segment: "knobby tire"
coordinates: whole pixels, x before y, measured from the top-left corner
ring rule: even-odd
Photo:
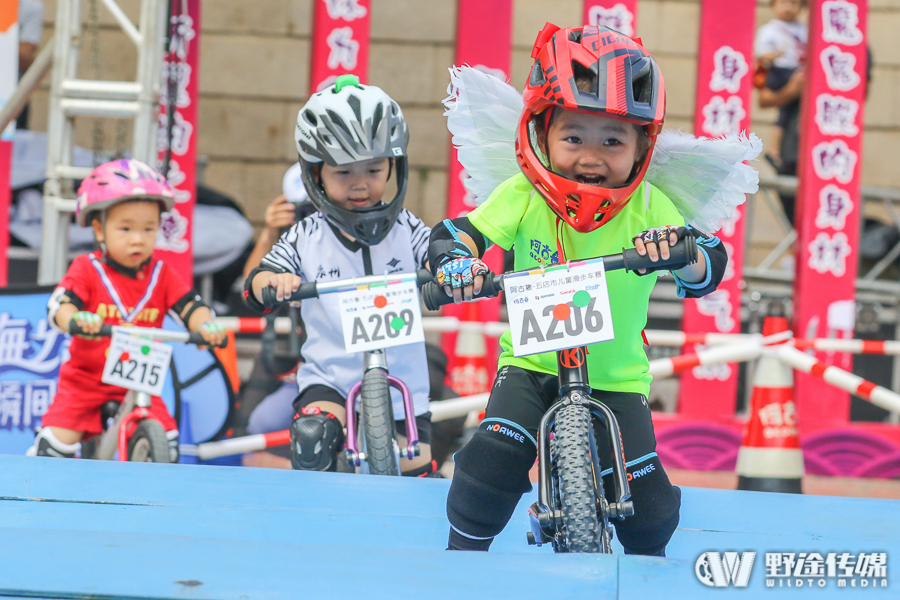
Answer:
[[[601,527],[597,515],[597,497],[594,485],[593,462],[591,454],[589,437],[591,433],[592,424],[590,412],[586,407],[579,405],[571,405],[560,409],[556,416],[554,436],[558,484],[566,538],[566,549],[571,552],[597,553],[601,551]]]

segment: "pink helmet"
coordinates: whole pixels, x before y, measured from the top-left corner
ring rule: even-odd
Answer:
[[[96,212],[102,213],[118,203],[134,200],[158,201],[161,211],[171,210],[174,205],[174,193],[166,179],[145,163],[134,159],[117,159],[94,168],[88,177],[84,179],[78,191],[76,210],[76,219],[78,224],[83,227],[90,225]]]

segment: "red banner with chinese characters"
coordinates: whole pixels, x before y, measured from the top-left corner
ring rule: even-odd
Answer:
[[[159,116],[159,160],[161,165],[165,161],[169,138],[167,123],[168,92],[166,83],[171,74],[177,82],[175,97],[174,119],[171,129],[171,150],[167,178],[175,190],[175,206],[173,210],[163,215],[157,240],[156,252],[158,257],[166,261],[180,273],[188,285],[193,285],[192,223],[196,196],[196,156],[200,18],[200,0],[184,0],[173,3],[174,7],[170,22],[172,29],[171,41],[164,57],[163,70],[164,92],[161,98],[161,108]]]
[[[620,32],[630,37],[634,37],[637,30],[637,10],[638,0],[584,0],[583,24],[605,26]]]
[[[750,102],[752,83],[750,68],[752,63],[756,0],[736,0],[726,3],[716,0],[702,0],[695,117],[695,135],[713,138],[748,130],[750,123]],[[696,300],[687,300],[684,304],[683,329],[686,333],[740,333],[741,290],[746,206],[742,205],[717,234],[728,252],[729,262],[723,281],[715,292]],[[679,407],[679,414],[695,417],[731,417],[734,413],[737,395],[738,369],[733,363],[696,367],[682,374]],[[689,345],[684,348],[684,352],[695,352],[703,347]]]
[[[7,102],[17,87],[18,75],[18,5],[14,2],[5,2],[0,7],[0,107]],[[15,130],[15,120],[0,133],[0,286],[6,286],[8,277],[9,215],[9,209],[11,201],[11,177],[13,137]]]
[[[512,37],[512,0],[457,0],[457,30],[455,64],[471,66],[504,80],[510,80],[514,87],[521,89],[524,84],[524,73],[521,81],[510,77]],[[467,174],[458,161],[456,149],[452,147],[448,171],[448,218],[453,219],[464,215],[475,208],[473,196],[465,189],[464,184]],[[447,306],[442,314],[463,319],[471,318],[474,312],[478,321],[499,321],[500,299],[478,301],[473,309],[466,310],[463,306]],[[448,372],[453,373],[456,366],[456,334],[446,334],[443,345],[448,357]],[[486,253],[485,261],[494,272],[503,272],[503,250],[496,246]],[[490,386],[490,377],[486,385]]]
[[[371,12],[371,0],[315,0],[314,5],[310,84],[310,94],[315,93],[333,84],[336,78],[343,74],[353,74],[358,76],[361,82],[367,83]]]
[[[809,46],[800,130],[799,183],[796,220],[798,231],[794,293],[793,332],[799,337],[852,338],[855,325],[855,287],[861,202],[860,181],[862,138],[867,62],[866,29],[868,3],[864,0],[814,0],[810,3]],[[799,422],[806,433],[849,418],[849,395],[810,375],[797,373],[795,383]],[[848,354],[819,352],[816,357],[827,364],[852,371],[852,356]]]

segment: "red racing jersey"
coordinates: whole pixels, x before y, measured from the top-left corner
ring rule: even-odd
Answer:
[[[166,313],[192,290],[172,268],[162,261],[154,259],[139,269],[134,277],[120,272],[105,262],[100,250],[92,253],[78,256],[71,265],[51,298],[50,317],[55,320],[54,304],[63,293],[80,309],[98,314],[105,324],[150,327],[161,327]],[[69,349],[70,359],[61,365],[59,375],[60,389],[79,390],[80,394],[101,400],[122,400],[127,390],[100,382],[110,342],[110,338],[90,339],[77,336],[72,339]]]

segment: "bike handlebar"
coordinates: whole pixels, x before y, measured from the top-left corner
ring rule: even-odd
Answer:
[[[652,261],[649,256],[641,256],[635,248],[625,249],[621,253],[600,257],[604,263],[605,271],[611,271],[623,269],[627,272],[650,268],[657,270],[667,267],[671,270],[676,270],[697,262],[698,258],[698,248],[695,238],[691,237],[680,238],[675,245],[670,247],[670,259]],[[432,311],[436,311],[441,306],[453,303],[453,298],[445,293],[444,289],[432,281],[424,285],[421,291],[424,302],[427,308]],[[503,280],[507,274],[495,274],[490,272],[485,275],[482,291],[473,298],[488,298],[496,296],[503,288]]]
[[[305,299],[316,298],[322,294],[342,291],[352,287],[381,283],[389,279],[393,280],[400,279],[412,279],[412,273],[396,273],[385,275],[375,275],[325,282],[312,282],[302,283],[289,299],[281,301],[276,301],[276,289],[269,286],[264,287],[261,292],[261,302],[264,306],[273,308],[290,301],[300,301]],[[427,283],[433,281],[433,277],[427,269],[420,269],[415,272],[415,279],[417,287],[421,287]]]
[[[155,328],[133,327],[120,327],[123,329],[128,329],[130,333],[158,341],[174,341],[194,344],[200,346],[211,346],[199,333],[191,331],[174,331]],[[86,333],[73,318],[69,323],[69,333],[73,335],[107,337],[111,337],[114,331],[117,326],[106,324],[102,324],[100,332],[94,334]],[[227,346],[229,338],[225,337],[221,345],[216,347],[223,348]]]

